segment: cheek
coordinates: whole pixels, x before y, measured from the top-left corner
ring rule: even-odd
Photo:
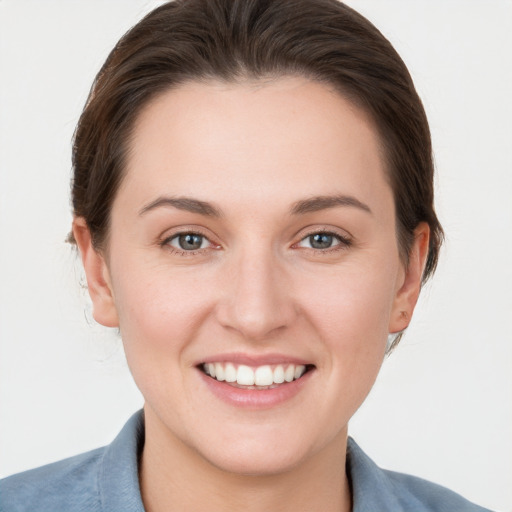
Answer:
[[[389,320],[394,298],[394,281],[391,277],[392,271],[387,275],[362,269],[364,271],[332,273],[324,279],[321,287],[311,288],[311,282],[303,282],[304,309],[314,318],[314,323],[321,328],[326,338],[339,345],[346,345],[357,349],[359,345],[367,345],[387,338]],[[311,293],[312,288],[316,292]]]
[[[345,272],[333,273],[329,279],[325,279],[321,293],[310,294],[305,303],[304,310],[310,324],[314,325],[316,332],[323,342],[321,350],[325,351],[323,360],[333,380],[333,393],[339,393],[338,399],[352,402],[351,411],[355,412],[370,390],[377,376],[385,354],[388,335],[388,328],[394,295],[394,286],[393,273],[372,272],[369,267],[365,272]]]
[[[212,308],[212,299],[209,292],[210,288],[205,279],[192,272],[170,272],[169,268],[159,267],[130,269],[125,265],[126,275],[137,276],[137,279],[119,279],[114,283],[116,307],[118,311],[121,333],[128,359],[132,354],[147,360],[152,357],[157,363],[163,358],[176,357],[195,335],[205,317]]]

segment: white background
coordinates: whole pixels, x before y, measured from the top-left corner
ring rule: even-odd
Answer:
[[[376,387],[351,424],[351,434],[380,465],[434,480],[491,509],[512,512],[512,49],[512,1],[503,0],[353,0],[348,3],[371,19],[393,43],[410,68],[431,121],[437,166],[437,208],[448,237],[436,277],[425,290],[411,328],[395,353],[386,361]],[[93,324],[80,281],[80,265],[64,239],[70,227],[69,186],[71,136],[94,75],[119,37],[157,2],[144,0],[0,0],[0,477],[108,443],[142,401],[124,364],[116,334]]]

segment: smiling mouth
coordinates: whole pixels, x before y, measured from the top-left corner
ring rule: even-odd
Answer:
[[[217,381],[222,382],[241,389],[272,389],[292,382],[301,378],[315,367],[312,365],[288,364],[266,365],[252,367],[245,365],[238,365],[229,362],[225,363],[215,362],[217,363],[204,363],[199,365],[199,369],[209,376]]]

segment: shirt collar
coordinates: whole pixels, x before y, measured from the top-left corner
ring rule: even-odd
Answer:
[[[98,485],[102,507],[105,512],[110,512],[114,510],[122,510],[126,512],[144,512],[139,483],[138,472],[139,461],[144,443],[144,417],[142,409],[136,413],[130,418],[116,438],[105,450],[101,466]],[[391,489],[385,474],[361,449],[352,438],[348,438],[347,451],[347,472],[351,486],[353,505],[353,512],[383,512],[387,511],[400,512],[402,507]]]
[[[385,472],[376,465],[362,450],[353,439],[349,437],[347,448],[347,474],[351,485],[353,506],[352,512],[402,512],[403,508],[391,486]]]
[[[140,492],[138,473],[139,460],[144,444],[144,417],[142,409],[136,413],[130,418],[116,438],[105,450],[98,478],[98,484],[102,508],[106,512],[121,510],[125,512],[145,512]]]

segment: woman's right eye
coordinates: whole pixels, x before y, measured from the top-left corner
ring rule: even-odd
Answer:
[[[187,233],[180,233],[167,240],[166,244],[176,249],[184,251],[195,251],[208,248],[212,244],[205,236],[197,233],[189,232]]]

